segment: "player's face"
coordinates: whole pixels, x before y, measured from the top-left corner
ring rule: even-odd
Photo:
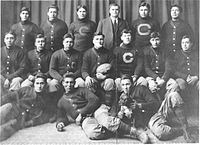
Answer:
[[[149,9],[145,6],[141,6],[139,9],[139,14],[141,18],[146,18],[149,14]]]
[[[87,14],[86,10],[84,8],[80,8],[77,12],[77,15],[79,19],[83,19],[86,18]]]
[[[57,18],[58,14],[58,12],[56,8],[49,8],[48,12],[47,13],[49,21],[52,21]]]
[[[66,92],[71,92],[74,88],[75,83],[74,79],[70,77],[66,77],[66,79],[65,77],[62,83],[63,86]]]
[[[148,83],[149,90],[153,93],[157,91],[158,86],[156,82],[153,80],[149,80]]]
[[[124,44],[130,44],[131,42],[132,36],[131,38],[131,33],[123,33],[121,37],[121,41],[122,40]]]
[[[119,13],[120,11],[118,6],[111,6],[109,10],[110,16],[113,17],[118,17],[119,15]]]
[[[132,85],[132,83],[130,79],[122,79],[121,81],[121,85],[122,89],[125,94],[129,94],[131,85]]]
[[[192,44],[189,38],[185,38],[181,40],[181,46],[183,51],[187,51],[190,50],[190,49],[192,45]]]
[[[151,37],[150,42],[153,48],[155,48],[159,47],[160,43],[160,38],[158,37],[154,38],[152,38]]]
[[[28,20],[29,16],[29,12],[27,11],[23,11],[20,13],[20,17],[21,21],[25,21]]]
[[[37,92],[43,92],[45,88],[46,83],[44,79],[42,78],[36,78],[34,84],[34,90]]]
[[[171,10],[171,15],[172,19],[177,19],[180,15],[180,9],[177,7],[172,7]]]
[[[104,39],[105,38],[101,35],[96,35],[98,36],[94,36],[93,41],[94,47],[95,49],[99,49],[99,48],[103,47]]]
[[[45,38],[44,37],[42,38],[36,38],[35,43],[35,44],[37,51],[41,51],[44,50],[45,44]]]
[[[14,45],[15,37],[11,34],[6,34],[4,40],[6,47],[8,48]]]
[[[65,38],[63,41],[64,50],[66,51],[71,49],[73,47],[73,43],[74,43],[72,38]]]

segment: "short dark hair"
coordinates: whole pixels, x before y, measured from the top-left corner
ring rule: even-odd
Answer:
[[[78,11],[81,7],[82,8],[86,10],[87,13],[88,11],[87,6],[85,5],[78,5],[76,10]]]
[[[67,39],[65,38],[69,38],[73,39],[74,42],[74,35],[71,33],[67,33],[63,36],[63,40]]]
[[[149,9],[147,10],[150,10],[150,4],[145,2],[141,2],[139,5],[139,8],[143,6],[145,6]]]
[[[51,8],[55,8],[58,12],[59,10],[59,9],[57,5],[55,4],[53,4],[49,6],[48,9],[49,10]]]
[[[150,40],[151,38],[155,38],[159,37],[160,39],[160,33],[155,31],[156,32],[152,32],[150,35]]]
[[[74,73],[71,72],[67,72],[63,75],[63,79],[67,78],[70,77],[68,78],[73,78],[75,81],[75,77]]]
[[[184,35],[181,39],[181,40],[187,38],[191,41],[189,42],[193,42],[192,38],[190,38],[192,37],[188,35]]]
[[[35,38],[35,42],[37,38],[44,38],[46,42],[46,36],[45,38],[44,34],[40,33],[36,35]]]
[[[175,7],[179,8],[180,12],[184,11],[183,10],[181,6],[176,4],[173,4],[170,8],[170,12],[172,8]]]
[[[110,3],[109,5],[109,9],[113,6],[118,6],[119,10],[120,8],[120,6],[116,3]]]
[[[103,33],[99,32],[95,32],[93,36],[93,40],[95,36],[102,35],[104,39],[105,35]]]
[[[121,78],[121,80],[129,79],[131,82],[132,84],[133,82],[131,75],[127,74],[122,74],[120,78]]]
[[[30,9],[26,7],[22,7],[20,11],[20,13],[23,11],[27,11],[29,13],[29,17],[31,13],[30,14]]]
[[[121,33],[121,37],[123,34],[123,33],[127,33],[125,34],[130,33],[132,36],[132,30],[130,29],[123,29]]]
[[[4,37],[8,34],[9,34],[13,35],[16,40],[16,34],[14,32],[10,31],[8,32],[6,32],[4,36]]]
[[[39,72],[35,75],[35,79],[39,78],[43,78],[46,84],[47,82],[47,76],[43,73]]]

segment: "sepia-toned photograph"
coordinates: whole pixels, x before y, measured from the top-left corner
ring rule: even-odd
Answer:
[[[23,0],[0,0],[1,10],[1,40],[0,63],[1,73],[0,104],[0,145],[104,145],[153,144],[185,144],[199,143],[199,12],[200,0]]]

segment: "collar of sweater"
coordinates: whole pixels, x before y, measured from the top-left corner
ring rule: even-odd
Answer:
[[[49,21],[49,18],[47,21],[51,24],[53,24],[57,22],[58,20],[58,18],[53,19],[55,20]]]
[[[22,25],[25,25],[29,23],[31,21],[27,20],[25,21],[20,21]]]
[[[88,19],[87,18],[79,19],[78,17],[77,21],[79,22],[83,22],[83,23],[88,21]]]
[[[146,20],[150,19],[150,16],[144,17],[143,19],[140,15],[139,18],[140,19],[142,20]]]
[[[130,44],[126,44],[122,43],[121,48],[126,49],[132,49],[133,47],[131,43]]]

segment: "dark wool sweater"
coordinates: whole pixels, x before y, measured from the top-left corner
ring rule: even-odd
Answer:
[[[1,105],[3,105],[7,103],[11,103],[16,105],[13,105],[13,109],[18,109],[14,111],[16,111],[20,113],[18,117],[19,117],[25,120],[23,121],[28,121],[32,120],[33,121],[32,125],[37,125],[43,123],[44,121],[45,114],[49,114],[50,112],[49,108],[51,105],[49,104],[50,102],[51,97],[53,97],[53,95],[54,94],[49,94],[45,92],[40,93],[36,93],[33,87],[23,87],[14,92],[7,94],[6,95],[1,97]],[[14,106],[18,105],[17,106],[17,107]]]
[[[184,21],[180,19],[174,22],[171,20],[170,20],[163,25],[161,33],[163,45],[164,45],[164,49],[166,53],[168,53],[172,51],[176,51],[176,50],[181,48],[181,40],[184,35],[189,35],[194,41],[193,37],[194,38],[192,29],[189,24],[188,24]]]
[[[114,58],[110,51],[107,49],[103,47],[98,49],[97,51],[94,47],[86,51],[83,57],[83,62],[81,70],[82,76],[84,79],[88,76],[95,78],[96,78],[96,71],[97,67],[104,63],[108,63],[112,65],[113,67],[114,62]],[[112,76],[111,71],[109,75],[108,73],[108,77],[111,77]]]
[[[73,49],[72,49],[68,51],[64,51],[64,49],[60,49],[53,53],[53,54],[51,58],[49,70],[50,75],[55,79],[61,82],[63,78],[63,75],[67,72],[73,72],[76,78],[77,77],[78,77],[82,74],[80,74],[82,59],[81,55],[77,50]]]
[[[93,47],[93,42],[92,44],[93,36],[93,35],[96,30],[96,23],[88,19],[83,19],[85,20],[78,20],[70,24],[69,28],[69,32],[73,34],[75,38],[74,45],[74,49],[75,49],[81,52],[84,52],[88,49]]]
[[[131,88],[130,97],[131,99],[136,101],[137,103],[141,103],[142,105],[141,109],[144,110],[146,110],[148,112],[156,112],[159,106],[159,103],[155,98],[148,88],[144,86],[140,85],[136,86],[134,86]]]
[[[140,73],[142,69],[143,65],[143,58],[142,53],[137,50],[130,44],[128,45],[122,44],[122,46],[118,47],[117,46],[114,50],[115,60],[116,64],[115,69],[116,76],[119,77],[123,74],[135,75],[139,76]]]
[[[22,49],[21,48],[17,46],[13,46],[12,48],[8,49],[5,46],[1,48],[1,75],[2,75],[7,79],[11,80],[16,77],[25,77],[26,61],[26,56]]]
[[[46,45],[45,45],[47,50],[52,50],[53,52],[55,51],[63,48],[63,36],[68,32],[68,28],[66,23],[63,21],[59,19],[57,19],[52,22],[51,22],[47,20],[41,25],[41,29],[43,30],[44,34],[46,37]]]
[[[150,17],[144,18],[139,17],[139,18],[134,21],[133,21],[132,25],[133,35],[133,39],[135,40],[135,44],[137,47],[137,49],[142,49],[143,47],[148,45],[149,43],[150,38],[150,34],[155,31],[159,32],[160,30],[160,26],[159,22],[155,20]]]
[[[169,54],[166,58],[164,55],[165,54],[161,52],[161,48],[157,48],[155,49],[150,46],[148,46],[144,48],[144,65],[146,74],[151,77],[155,79],[158,77],[160,77],[164,79],[166,82],[169,79],[171,71],[171,64],[172,58]]]
[[[44,50],[40,52],[37,52],[35,48],[34,50],[29,51],[28,54],[28,65],[29,63],[28,68],[29,66],[28,73],[30,73],[31,75],[35,75],[38,73],[36,72],[41,72],[45,74],[49,77],[50,77],[49,74],[49,66],[51,58],[52,53],[50,51]]]
[[[15,44],[22,48],[25,52],[29,52],[27,51],[34,49],[34,44],[36,35],[41,31],[37,25],[29,21],[25,21],[27,22],[20,22],[16,24],[15,24],[11,27],[11,31],[15,33],[16,35],[16,39]]]
[[[199,76],[199,56],[197,52],[198,51],[194,51],[188,52],[187,53],[181,50],[177,50],[175,54],[174,61],[174,67],[173,65],[174,73],[174,77],[177,78],[182,78],[186,80],[186,79],[188,75],[195,76]]]
[[[61,99],[59,101],[57,107],[58,107],[57,122],[57,123],[62,122],[63,122],[66,124],[68,123],[67,120],[66,114],[70,115],[75,120],[79,113],[80,114],[83,116],[85,116],[92,113],[99,107],[100,103],[99,98],[94,94],[86,88],[76,88],[72,91],[74,92],[66,93],[65,93]]]

